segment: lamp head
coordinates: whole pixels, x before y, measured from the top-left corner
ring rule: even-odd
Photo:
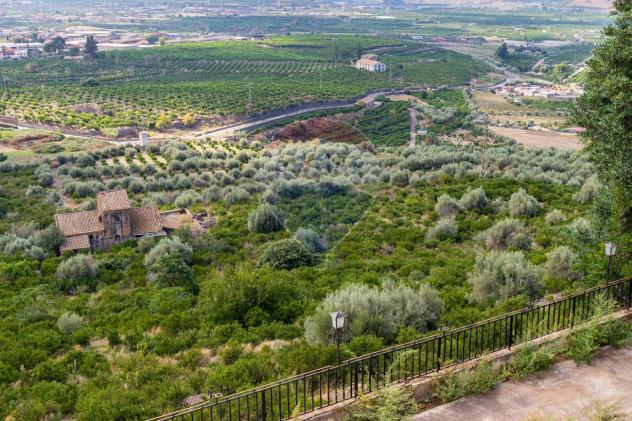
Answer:
[[[330,313],[330,314],[332,322],[332,327],[335,329],[341,329],[344,327],[345,317],[346,316],[343,312],[337,311]]]
[[[605,252],[606,256],[611,257],[616,255],[616,250],[617,246],[616,244],[612,242],[607,242],[609,243],[605,243]]]

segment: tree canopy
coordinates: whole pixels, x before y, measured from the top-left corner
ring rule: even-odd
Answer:
[[[87,56],[92,58],[96,56],[98,49],[98,47],[96,41],[92,35],[88,35],[90,36],[87,36],[85,45],[84,49]]]
[[[632,233],[632,166],[629,161],[632,154],[632,52],[632,2],[624,0],[615,0],[614,5],[614,22],[604,29],[605,41],[595,52],[594,56],[588,63],[585,94],[578,99],[574,114],[575,123],[586,128],[583,138],[586,144],[586,151],[595,163],[601,180],[611,191],[614,198],[611,213],[613,234]]]

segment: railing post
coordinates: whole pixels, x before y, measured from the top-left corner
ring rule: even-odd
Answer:
[[[356,362],[354,368],[354,377],[355,375],[354,384],[354,394],[356,398],[358,395],[358,362]]]
[[[511,347],[513,343],[513,322],[514,316],[513,313],[510,317],[509,324],[509,332],[508,345],[508,349],[511,350]]]
[[[632,297],[632,281],[628,281],[627,283],[628,285],[628,289],[626,307],[630,309]]]
[[[574,327],[575,312],[576,304],[576,296],[574,296],[572,300],[571,307],[571,312],[572,310],[571,317],[571,331]]]
[[[445,337],[445,332],[438,338],[437,355],[437,372],[439,372],[441,367],[441,361],[440,363],[441,353],[441,346],[444,335]]]
[[[264,421],[266,420],[266,407],[265,390],[262,390],[261,397],[261,420]]]

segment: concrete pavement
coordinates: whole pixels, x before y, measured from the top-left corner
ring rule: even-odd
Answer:
[[[494,390],[486,394],[469,396],[448,404],[437,407],[415,416],[413,421],[506,421],[521,420],[530,416],[546,416],[556,420],[590,420],[597,404],[607,405],[614,404],[618,410],[626,414],[624,419],[632,421],[632,347],[620,349],[608,348],[601,351],[591,365],[578,365],[573,361],[564,361],[553,365],[550,369],[539,372],[521,381],[511,381],[501,384]]]

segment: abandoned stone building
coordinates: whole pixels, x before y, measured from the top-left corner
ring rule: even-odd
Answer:
[[[193,215],[186,209],[178,209],[162,212],[155,207],[131,207],[126,190],[115,190],[106,192],[97,192],[96,205],[97,210],[55,214],[55,223],[64,234],[66,239],[60,250],[61,252],[85,249],[107,248],[120,242],[136,238],[163,236],[187,224],[195,235],[201,235],[206,231],[205,224]]]

